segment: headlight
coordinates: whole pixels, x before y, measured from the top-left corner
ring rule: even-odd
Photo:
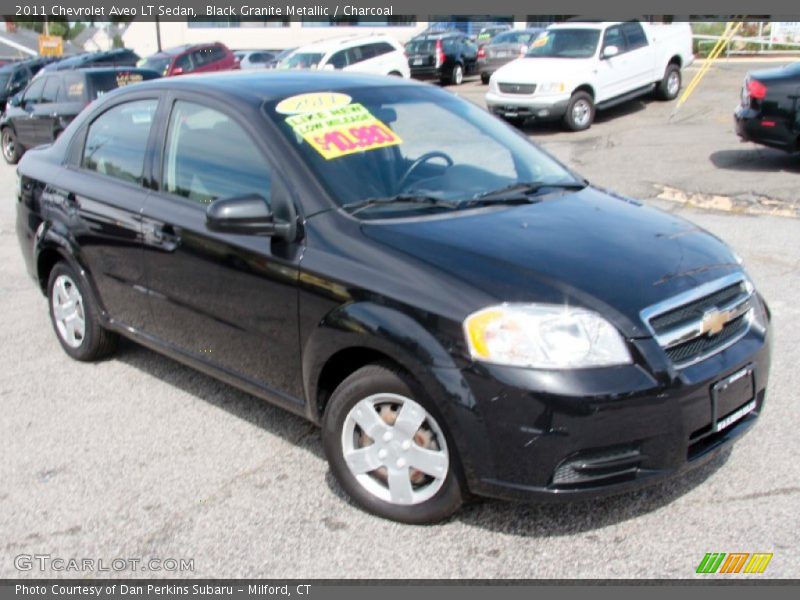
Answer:
[[[540,84],[537,88],[537,92],[541,94],[556,94],[565,92],[567,86],[562,82],[550,82],[548,83]]]
[[[623,339],[615,327],[595,312],[586,309],[544,304],[505,304],[481,310],[467,317],[463,323],[468,346],[473,359],[484,362],[512,366],[548,369],[559,369],[599,367],[632,363],[632,359]]]

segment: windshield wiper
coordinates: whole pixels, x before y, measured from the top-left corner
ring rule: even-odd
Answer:
[[[348,204],[343,205],[342,208],[349,211],[352,216],[366,209],[376,206],[392,204],[396,203],[400,204],[404,203],[413,204],[425,204],[434,207],[456,208],[457,204],[431,196],[415,194],[399,194],[394,196],[371,198]]]
[[[574,182],[551,183],[537,182],[525,182],[515,183],[508,186],[477,195],[470,200],[462,202],[460,206],[473,206],[495,202],[512,203],[520,203],[531,202],[531,197],[544,190],[554,189],[561,190],[579,190],[584,188],[588,185],[588,181],[576,181]]]

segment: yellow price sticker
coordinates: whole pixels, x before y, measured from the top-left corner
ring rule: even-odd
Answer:
[[[544,36],[536,39],[531,46],[532,48],[536,48],[545,46],[546,45],[548,40],[548,36]]]
[[[319,112],[293,115],[286,118],[286,122],[290,125],[295,133],[301,137],[327,160],[333,159],[359,152],[402,144],[402,139],[386,125],[376,118],[361,104],[355,103]]]

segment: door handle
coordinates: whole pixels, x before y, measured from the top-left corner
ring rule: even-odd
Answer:
[[[180,245],[181,239],[173,226],[169,224],[154,224],[151,232],[152,238],[156,245],[167,251],[172,252]]]

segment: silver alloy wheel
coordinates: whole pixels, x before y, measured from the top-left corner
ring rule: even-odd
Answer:
[[[442,488],[449,470],[449,454],[444,434],[436,421],[420,404],[409,398],[397,394],[381,393],[360,400],[349,412],[344,422],[341,441],[344,459],[351,473],[363,488],[381,500],[398,505],[413,505],[429,500]]]
[[[61,274],[57,277],[53,285],[52,296],[51,300],[56,327],[60,337],[68,345],[73,348],[78,348],[83,343],[86,326],[83,299],[74,281],[69,276]]]
[[[579,99],[574,104],[572,108],[572,119],[575,124],[581,127],[588,125],[590,120],[591,110],[591,105],[586,99]]]
[[[5,158],[9,162],[13,160],[14,156],[15,145],[14,140],[8,128],[3,130],[2,139],[2,150]]]
[[[463,81],[463,70],[460,66],[460,65],[455,67],[454,72],[454,83],[457,85],[461,85]]]
[[[669,96],[676,96],[680,88],[680,76],[678,71],[672,70],[669,74],[667,80],[667,89]]]

